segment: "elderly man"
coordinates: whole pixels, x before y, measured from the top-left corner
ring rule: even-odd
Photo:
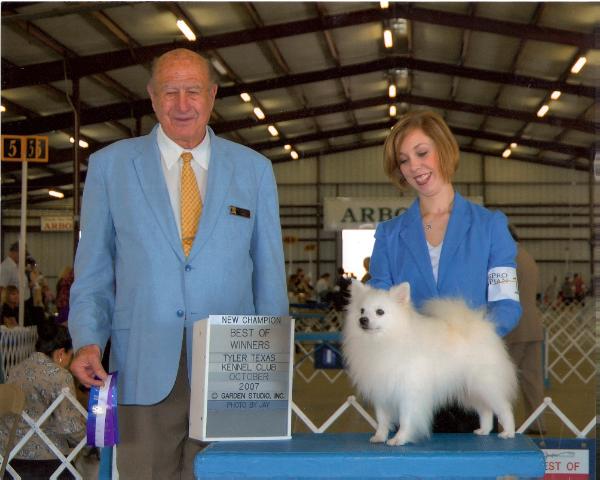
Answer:
[[[276,185],[270,162],[254,151],[218,137],[207,127],[218,89],[208,61],[192,51],[177,48],[156,59],[148,89],[159,123],[149,135],[118,142],[90,156],[82,207],[82,236],[77,250],[69,323],[76,351],[71,370],[85,386],[101,385],[106,376],[99,359],[107,340],[111,339],[111,369],[119,371],[119,422],[121,441],[117,450],[117,463],[121,479],[158,479],[193,478],[193,457],[202,446],[188,437],[192,325],[210,314],[252,314],[287,315],[288,307]]]
[[[18,269],[19,257],[19,242],[15,242],[10,246],[8,254],[4,260],[0,265],[0,296],[5,288],[10,285],[19,286],[19,273]],[[30,290],[28,282],[24,284],[23,297],[26,302],[30,297]],[[26,257],[29,257],[28,252],[26,252]]]

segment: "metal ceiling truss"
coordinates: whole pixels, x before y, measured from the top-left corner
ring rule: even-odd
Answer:
[[[334,15],[325,16],[203,37],[194,42],[194,48],[199,51],[205,51],[297,35],[399,18],[416,21],[496,34],[575,46],[582,49],[595,48],[595,35],[486,18],[439,11],[392,3],[388,9],[371,9]],[[78,78],[148,62],[167,51],[179,47],[190,48],[190,41],[179,41],[84,56],[7,69],[3,71],[2,82],[2,89],[15,88],[63,80],[66,72],[69,78]],[[2,22],[11,21],[11,15],[2,15]]]
[[[472,68],[458,67],[449,64],[399,57],[388,57],[374,61],[323,70],[283,76],[231,86],[224,86],[219,89],[218,97],[222,98],[237,95],[242,92],[254,93],[320,81],[398,68],[405,68],[480,80],[503,84],[516,85],[547,90],[555,90],[591,98],[595,97],[595,88],[591,86],[569,84],[565,82],[555,82],[537,78],[520,76]],[[82,108],[80,116],[81,126],[119,119],[140,117],[154,113],[149,98],[129,102],[125,102],[90,108]],[[491,115],[502,116],[499,112],[505,112],[512,117],[529,122],[538,122],[595,133],[600,126],[590,122],[553,116],[539,118],[532,113],[450,101],[450,104],[463,105],[466,112],[485,114],[488,109]],[[72,112],[67,112],[30,119],[3,123],[3,130],[13,134],[31,134],[67,128],[72,125]]]
[[[269,112],[266,120],[260,121],[252,117],[224,120],[214,111],[211,124],[216,133],[236,134],[244,144],[238,130],[287,121],[313,118],[315,132],[287,138],[280,129],[280,137],[247,146],[259,151],[271,150],[289,143],[296,145],[317,141],[327,141],[327,146],[311,150],[299,149],[301,159],[381,145],[382,139],[364,140],[363,133],[389,129],[394,123],[393,119],[365,124],[358,124],[355,110],[403,103],[482,115],[481,127],[475,130],[451,125],[454,134],[472,139],[470,144],[461,146],[461,151],[484,156],[500,156],[503,150],[474,147],[473,141],[480,139],[507,144],[514,142],[540,150],[536,157],[513,153],[511,159],[584,171],[589,171],[594,148],[565,144],[560,141],[569,129],[594,134],[600,129],[600,124],[585,120],[597,97],[595,86],[567,83],[568,69],[555,81],[516,74],[516,63],[527,39],[577,47],[577,56],[594,47],[598,31],[589,34],[537,26],[543,8],[537,8],[528,24],[478,17],[474,6],[468,15],[417,7],[412,4],[391,3],[388,9],[370,9],[328,16],[323,6],[315,4],[316,18],[265,26],[251,3],[239,4],[251,18],[255,28],[203,37],[193,43],[185,41],[146,46],[142,46],[105,14],[106,9],[127,4],[131,2],[110,3],[69,5],[34,14],[19,14],[2,5],[2,24],[12,23],[46,47],[63,56],[62,60],[18,67],[2,58],[2,89],[37,86],[48,89],[51,95],[64,98],[67,94],[48,84],[68,77],[76,83],[82,77],[93,76],[95,81],[126,101],[99,107],[81,106],[79,126],[110,122],[127,137],[134,133],[116,120],[134,118],[139,135],[142,117],[153,114],[150,100],[138,97],[104,72],[142,64],[147,67],[156,56],[177,47],[192,48],[218,58],[228,72],[221,77],[228,83],[219,89],[218,98],[290,87],[301,108],[294,111]],[[386,22],[395,18],[464,29],[460,64],[456,65],[388,54],[378,60],[351,65],[342,65],[330,31],[339,28],[377,22]],[[384,73],[394,69],[405,69],[453,77],[451,100],[400,93],[393,99],[381,96],[352,101],[349,92],[348,77],[376,72]],[[126,48],[118,51],[79,56],[34,25],[32,20],[79,13],[103,26],[106,35],[119,40]],[[497,103],[503,87],[509,85],[543,90],[545,97],[553,90],[590,99],[590,106],[575,119],[551,115],[540,118],[530,111],[500,108]],[[467,67],[463,63],[473,31],[516,37],[521,40],[509,72],[494,71]],[[324,54],[336,67],[293,75],[273,39],[322,31],[327,48]],[[275,71],[284,73],[277,77],[244,83],[218,54],[217,49],[258,42]],[[3,133],[27,135],[59,130],[70,131],[73,127],[73,112],[43,116],[3,99],[3,103],[28,119],[2,123]],[[29,181],[30,203],[47,202],[47,194],[39,195],[39,189],[73,186],[74,176],[56,169],[73,160],[74,148],[68,149],[51,149],[49,165],[34,165],[37,170],[49,173]],[[491,105],[473,104],[454,100],[457,84],[461,77],[501,85]],[[344,102],[310,107],[301,89],[296,87],[326,80],[338,80]],[[20,171],[19,164],[5,164],[3,168],[3,179],[12,178],[15,182],[3,184],[3,207],[19,204],[16,196]],[[520,137],[529,123],[552,125],[562,129],[552,142]],[[484,131],[487,121],[492,116],[524,122],[514,136]],[[351,126],[322,131],[317,121],[318,116],[342,112],[348,113]],[[179,4],[171,2],[164,7],[193,23]],[[359,135],[359,141],[340,145],[330,140],[351,135]],[[543,159],[545,150],[571,156],[568,160]],[[292,161],[288,153],[269,155],[273,163]],[[85,156],[104,145],[90,140],[90,150],[79,152]],[[71,197],[74,191],[67,188],[64,196]]]

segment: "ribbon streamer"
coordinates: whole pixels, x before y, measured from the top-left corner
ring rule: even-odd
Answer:
[[[107,378],[102,388],[92,387],[90,390],[90,394],[88,406],[87,433],[87,444],[92,446],[101,447],[113,446],[119,442],[117,411],[117,382],[118,372],[112,372]]]

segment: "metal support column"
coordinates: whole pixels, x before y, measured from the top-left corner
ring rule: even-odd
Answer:
[[[80,221],[80,152],[79,148],[80,128],[80,78],[72,78],[72,95],[71,99],[72,103],[74,118],[74,130],[73,135],[74,139],[73,148],[73,259],[75,256],[79,239]]]

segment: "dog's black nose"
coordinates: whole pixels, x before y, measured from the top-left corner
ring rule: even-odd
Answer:
[[[362,329],[368,328],[369,324],[369,318],[364,316],[359,318],[359,323]]]

